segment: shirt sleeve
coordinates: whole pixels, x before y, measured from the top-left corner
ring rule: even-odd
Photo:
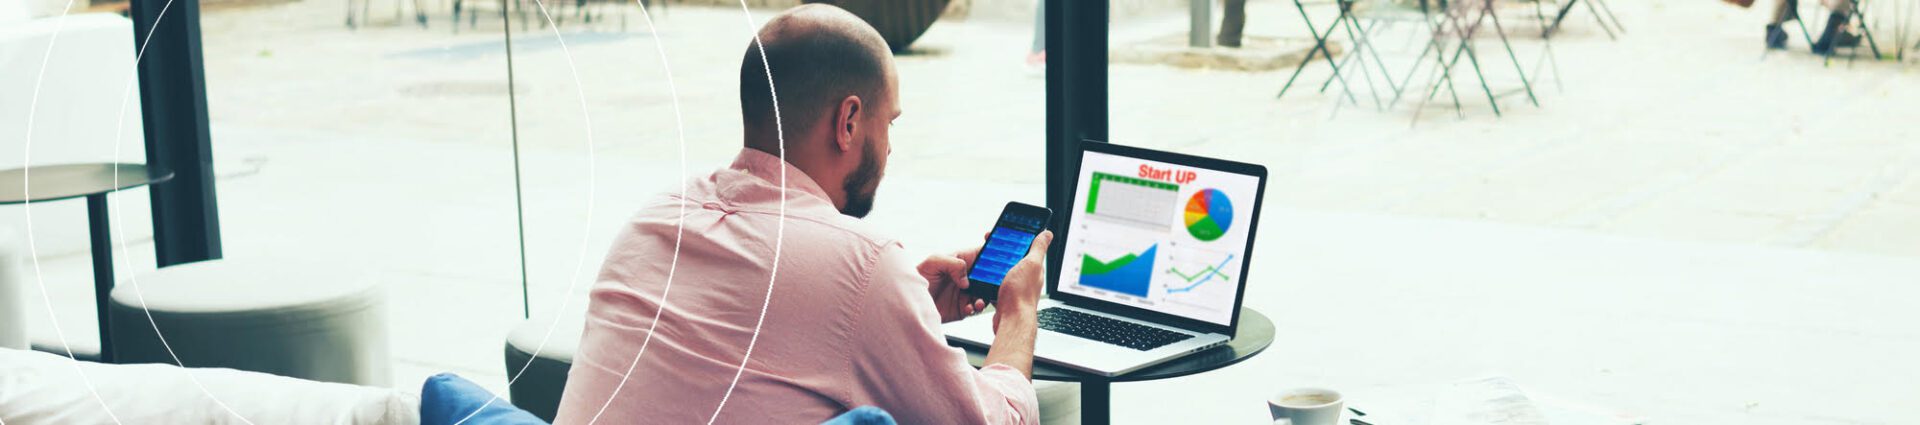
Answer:
[[[1039,416],[1035,391],[1030,380],[1012,367],[996,364],[977,370],[970,366],[962,350],[948,345],[940,328],[940,320],[924,279],[915,270],[915,265],[899,244],[889,244],[883,251],[870,278],[864,297],[853,307],[855,324],[849,349],[854,385],[850,397],[855,405],[869,403],[883,408],[902,423],[958,423],[1037,424]]]

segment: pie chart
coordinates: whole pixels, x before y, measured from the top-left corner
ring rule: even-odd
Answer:
[[[1226,231],[1232,224],[1233,208],[1227,196],[1217,189],[1204,189],[1193,194],[1185,208],[1184,217],[1187,230],[1195,238],[1201,241],[1214,241],[1225,235]]]

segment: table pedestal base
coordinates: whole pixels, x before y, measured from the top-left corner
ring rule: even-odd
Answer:
[[[108,307],[114,283],[111,254],[112,248],[106,193],[86,195],[88,211],[91,252],[93,267],[97,321],[99,333],[99,361],[103,363],[112,363],[113,359],[109,329]]]
[[[1111,423],[1111,382],[1081,382],[1080,387],[1082,392],[1080,417],[1082,425],[1106,425]]]

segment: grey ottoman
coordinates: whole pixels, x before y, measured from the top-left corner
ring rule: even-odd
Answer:
[[[1080,423],[1080,384],[1076,383],[1045,381],[1034,381],[1040,418],[1039,423],[1045,425],[1067,425]]]
[[[369,276],[328,265],[284,261],[227,259],[178,265],[139,275],[116,286],[112,292],[109,313],[117,363],[175,363],[169,349],[184,366],[230,368],[311,380],[377,386],[388,384],[390,366],[384,292]]]
[[[573,312],[569,314],[545,315],[524,321],[511,331],[506,341],[505,360],[507,375],[510,381],[509,390],[511,404],[551,423],[557,410],[577,348],[584,330],[584,313]],[[545,346],[540,345],[543,338],[547,339]],[[551,337],[547,336],[551,326]]]

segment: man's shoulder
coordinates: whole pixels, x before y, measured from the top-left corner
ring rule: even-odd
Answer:
[[[724,215],[720,221],[741,220],[752,222],[746,228],[751,229],[751,239],[759,239],[769,246],[779,244],[788,248],[782,252],[799,257],[818,255],[877,255],[888,249],[902,246],[898,240],[861,219],[842,214],[828,206],[792,203],[783,212],[777,204],[739,203],[694,192],[684,197],[678,194],[663,194],[636,213],[632,220],[640,226],[677,224],[683,213],[691,216],[704,213]]]
[[[797,237],[831,239],[867,247],[883,247],[898,243],[896,239],[874,227],[864,220],[842,214],[828,205],[791,205],[784,211],[773,205],[754,204],[740,207],[739,213],[750,215],[751,219],[764,220],[772,226],[768,228],[789,238]]]
[[[861,219],[841,214],[827,199],[811,196],[799,195],[790,190],[767,186],[764,182],[737,170],[727,169],[716,172],[706,180],[696,182],[684,199],[692,206],[716,209],[728,213],[745,215],[754,220],[765,220],[778,226],[783,224],[789,234],[800,232],[814,232],[819,236],[837,236],[878,247],[896,243],[895,239]],[[683,198],[677,194],[667,193],[655,202],[656,206],[677,205]]]
[[[897,240],[889,235],[880,231],[864,220],[836,213],[829,215],[812,216],[809,221],[821,226],[823,231],[832,232],[845,235],[850,238],[859,240],[869,246],[876,248],[884,248],[898,244]]]

